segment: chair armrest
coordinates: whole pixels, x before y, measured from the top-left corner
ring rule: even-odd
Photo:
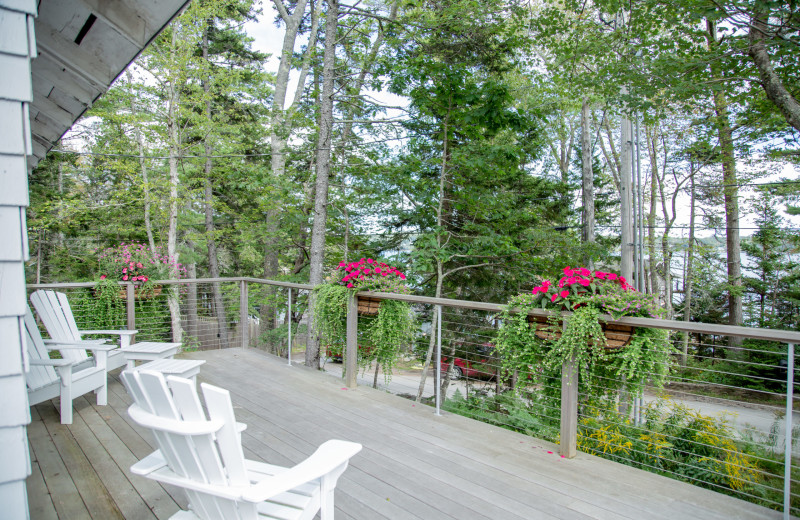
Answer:
[[[48,350],[83,350],[102,351],[108,351],[117,349],[117,345],[106,345],[91,343],[54,343],[54,344],[45,345]]]
[[[37,366],[48,366],[59,367],[72,365],[74,362],[64,359],[32,359],[28,362],[32,365]]]
[[[81,331],[81,334],[95,334],[118,335],[120,338],[120,347],[124,349],[130,345],[133,337],[139,330],[88,330],[86,331]]]
[[[81,330],[80,333],[83,334],[99,334],[118,335],[123,336],[128,335],[128,336],[137,334],[140,331],[136,330]]]
[[[147,456],[132,466],[131,466],[130,470],[133,474],[145,476],[153,472],[166,466],[167,463],[159,449]]]
[[[273,477],[264,479],[243,492],[242,497],[245,501],[258,503],[276,495],[332,473],[339,469],[344,470],[350,458],[359,452],[362,448],[361,444],[338,440],[330,440],[321,445],[312,455],[299,464]]]
[[[47,348],[54,349],[49,345],[62,345],[66,346],[73,345],[84,345],[80,348],[90,348],[89,345],[101,345],[109,341],[105,339],[97,340],[90,340],[70,341],[66,341],[50,339],[44,339],[44,343]]]

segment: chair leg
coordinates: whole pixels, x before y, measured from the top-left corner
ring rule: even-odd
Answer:
[[[60,406],[61,424],[72,424],[73,418],[72,393],[71,385],[65,385],[61,383]]]
[[[99,388],[95,391],[97,395],[97,405],[107,405],[107,380],[105,380],[103,386]]]

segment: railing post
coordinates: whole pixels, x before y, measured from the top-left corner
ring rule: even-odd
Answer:
[[[578,367],[574,357],[563,363],[562,368],[561,391],[561,414],[560,439],[559,454],[567,458],[572,458],[576,456],[577,448],[577,426],[578,382]]]
[[[126,286],[126,300],[127,322],[127,330],[136,330],[135,307],[135,286],[129,282]],[[131,343],[135,343],[135,336],[131,336]]]
[[[578,393],[579,372],[577,363],[574,354],[571,359],[567,360],[562,364],[561,395],[560,436],[559,454],[567,458],[575,458],[577,450]],[[567,324],[565,319],[562,324],[563,329],[566,329]]]
[[[292,354],[292,293],[292,289],[290,286],[288,289],[288,311],[287,316],[288,332],[288,336],[287,355],[288,365],[291,366],[292,362],[291,358]]]
[[[440,381],[441,377],[441,316],[442,306],[437,304],[436,309],[437,324],[436,337],[436,362],[434,370],[435,372],[435,387],[434,391],[435,399],[435,413],[437,416],[441,415],[440,411],[441,399],[441,385]]]
[[[787,520],[790,518],[791,506],[791,474],[792,456],[793,402],[794,370],[794,344],[788,343],[787,370],[787,381],[786,402],[785,425],[785,441],[784,496],[784,505],[783,518]]]
[[[248,348],[249,344],[249,311],[248,288],[246,281],[242,280],[240,283],[240,315],[241,337],[241,347],[244,349]]]
[[[346,331],[345,377],[346,381],[347,388],[357,388],[358,327],[358,316],[357,297],[351,291],[348,295],[347,306]]]

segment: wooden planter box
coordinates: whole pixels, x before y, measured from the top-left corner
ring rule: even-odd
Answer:
[[[140,287],[136,287],[134,290],[134,298],[138,300],[142,299],[146,299],[153,298],[159,296],[162,292],[162,286],[154,286],[152,290],[145,291]],[[127,288],[121,288],[118,294],[120,299],[127,299]]]
[[[357,308],[359,315],[373,315],[373,316],[378,314],[379,307],[381,300],[379,299],[367,297],[358,297]]]
[[[606,337],[606,350],[617,350],[625,347],[630,343],[634,330],[633,326],[615,324],[601,323],[601,327]],[[535,335],[539,338],[545,340],[559,339],[562,334],[561,329],[555,330],[548,322],[546,317],[532,316],[528,316],[528,320],[531,325],[536,327]]]

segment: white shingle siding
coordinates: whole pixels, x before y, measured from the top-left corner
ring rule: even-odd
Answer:
[[[31,423],[24,375],[25,361],[25,347],[22,334],[21,322],[26,306],[24,263],[28,254],[25,213],[28,202],[26,155],[32,152],[28,106],[33,100],[30,60],[35,56],[35,38],[33,34],[33,18],[36,13],[36,2],[32,0],[0,0],[0,224],[0,397],[0,501],[3,518],[25,518],[29,517],[25,481],[31,470],[25,425]]]

